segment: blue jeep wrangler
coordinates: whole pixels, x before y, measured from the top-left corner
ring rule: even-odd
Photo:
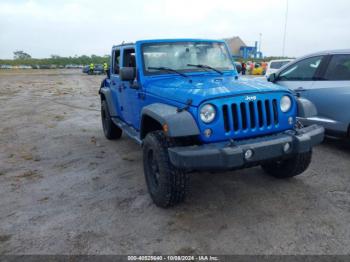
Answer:
[[[142,145],[144,173],[149,192],[154,203],[161,207],[168,207],[181,202],[185,199],[188,187],[188,174],[192,171],[208,170],[212,171],[223,170],[230,170],[260,165],[266,173],[278,178],[286,178],[298,175],[306,170],[311,160],[313,146],[322,142],[324,135],[324,129],[316,125],[305,127],[298,123],[297,116],[305,117],[317,114],[314,105],[307,100],[300,99],[287,89],[272,83],[244,79],[240,79],[226,44],[222,41],[212,40],[179,39],[175,40],[156,40],[138,41],[134,44],[124,44],[112,47],[111,66],[106,79],[102,81],[100,89],[102,125],[106,139],[119,139],[123,132]]]

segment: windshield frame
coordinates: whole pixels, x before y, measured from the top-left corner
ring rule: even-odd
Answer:
[[[141,45],[141,55],[143,75],[146,76],[172,75],[176,73],[162,71],[150,71],[146,69],[144,55],[144,48],[148,46],[158,45],[162,45],[177,44],[177,45],[193,43],[213,43],[223,45],[224,49],[225,49],[227,54],[230,59],[230,64],[231,62],[232,68],[230,69],[226,69],[218,68],[220,71],[225,72],[233,72],[237,69],[236,68],[233,61],[231,53],[228,48],[225,42],[221,41],[209,40],[211,41],[203,40],[186,40],[182,41],[164,41],[158,42],[158,41],[143,43]],[[204,73],[217,74],[216,72],[209,69],[192,67],[194,68],[184,69],[175,69],[178,71],[185,74],[188,73]]]

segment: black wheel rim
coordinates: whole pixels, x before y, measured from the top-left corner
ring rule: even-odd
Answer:
[[[158,189],[159,183],[160,174],[159,171],[159,167],[156,159],[155,159],[153,150],[149,150],[147,156],[148,167],[149,180],[152,193],[153,192]]]

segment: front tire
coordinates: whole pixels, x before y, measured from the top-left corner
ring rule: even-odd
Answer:
[[[144,172],[148,189],[149,192],[153,201],[157,206],[165,208],[168,207],[173,206],[184,201],[186,197],[188,186],[188,176],[184,171],[177,168],[172,165],[169,159],[168,152],[169,142],[162,131],[149,132],[144,140],[143,147],[143,160]]]
[[[308,167],[311,161],[312,155],[312,151],[304,153],[301,153],[296,155],[291,158],[285,160],[275,161],[270,161],[265,163],[261,165],[263,170],[268,174],[274,177],[279,178],[288,178],[296,176],[302,174]]]
[[[102,124],[105,137],[110,140],[119,139],[122,135],[122,129],[115,125],[112,120],[108,109],[108,106],[105,100],[102,100],[101,103],[101,112]]]

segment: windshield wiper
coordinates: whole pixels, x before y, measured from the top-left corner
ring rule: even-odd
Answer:
[[[187,64],[187,66],[197,67],[198,68],[210,69],[222,75],[223,75],[223,72],[217,69],[207,65],[199,64]]]
[[[148,67],[148,69],[155,70],[160,70],[164,71],[173,72],[178,74],[186,78],[188,78],[188,76],[187,75],[180,72],[174,69],[166,67]]]

